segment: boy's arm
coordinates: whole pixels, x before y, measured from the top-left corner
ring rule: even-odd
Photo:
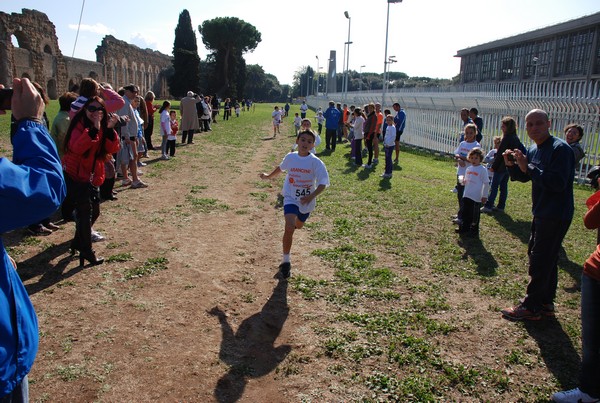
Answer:
[[[262,179],[269,179],[276,176],[282,172],[280,167],[278,166],[269,174],[263,173],[259,174],[259,177]]]
[[[314,192],[306,196],[300,198],[301,205],[302,204],[307,204],[309,203],[321,193],[325,190],[327,186],[323,184],[317,187]]]

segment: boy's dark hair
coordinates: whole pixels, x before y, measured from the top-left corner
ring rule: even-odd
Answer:
[[[479,157],[480,161],[483,161],[484,157],[484,154],[482,149],[478,147],[474,147],[476,148],[471,149],[468,154],[467,157],[469,157],[472,155],[476,155]]]
[[[94,79],[90,78],[84,78],[81,83],[80,85],[79,94],[87,98],[97,95],[98,90],[99,86],[97,82]]]
[[[71,107],[71,103],[77,99],[77,94],[73,92],[64,92],[59,98],[60,111],[69,111]]]
[[[297,137],[298,139],[301,135],[306,134],[312,136],[314,142],[315,140],[316,142],[316,137],[315,133],[311,130],[304,130],[306,131],[299,132],[298,137]]]
[[[583,137],[584,133],[583,127],[577,124],[573,123],[568,125],[564,128],[564,133],[566,134],[571,128],[575,128],[578,131],[580,139]]]
[[[474,115],[478,115],[478,109],[474,107],[473,106],[470,110],[470,112],[476,114]]]

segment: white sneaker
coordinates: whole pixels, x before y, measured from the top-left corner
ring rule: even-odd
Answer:
[[[491,208],[485,207],[485,206],[480,209],[480,212],[485,213],[492,213],[494,210]]]
[[[575,388],[570,390],[558,392],[553,394],[551,398],[554,402],[563,403],[591,403],[600,402],[600,399],[594,398],[583,392],[579,388]]]
[[[168,160],[170,159],[169,156],[165,155],[163,155],[159,158],[162,160]]]
[[[135,181],[131,184],[131,188],[134,189],[141,188],[145,188],[149,186],[140,180],[137,181]]]
[[[105,237],[98,232],[94,230],[92,230],[91,235],[91,241],[94,242],[99,242],[105,240]]]
[[[463,221],[462,219],[456,218],[452,220],[453,223],[458,225],[462,225]]]
[[[372,167],[372,165],[367,164],[363,164],[362,167],[367,169],[371,169]]]
[[[452,190],[451,188],[451,192],[454,193],[458,193],[458,191],[456,187],[455,186]]]

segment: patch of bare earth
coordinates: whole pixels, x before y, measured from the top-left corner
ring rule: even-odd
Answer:
[[[30,376],[32,401],[263,401],[273,402],[297,400],[299,394],[310,394],[321,374],[305,377],[287,377],[277,368],[287,358],[316,356],[306,332],[310,325],[300,295],[288,294],[287,283],[276,278],[281,249],[283,217],[280,209],[275,207],[279,186],[276,182],[269,188],[262,187],[258,175],[274,145],[291,142],[283,136],[267,142],[248,159],[243,155],[224,168],[219,155],[226,151],[215,148],[204,151],[214,157],[195,160],[199,148],[206,148],[201,135],[196,135],[196,144],[177,148],[177,158],[163,163],[151,158],[143,178],[150,186],[146,189],[124,189],[117,186],[119,200],[102,204],[102,215],[94,227],[108,237],[105,242],[95,244],[96,254],[106,257],[129,253],[132,260],[106,263],[95,267],[78,268],[78,259],[70,257],[68,246],[74,231],[72,223],[42,240],[42,244],[25,249],[16,247],[19,269],[38,313],[41,337],[37,360]],[[302,230],[295,236],[293,273],[303,272],[316,277],[327,269],[310,252],[317,247]],[[126,271],[141,267],[147,259],[168,258],[167,269],[127,280]],[[163,169],[169,163],[178,164],[175,170]],[[23,234],[10,234],[15,244]]]

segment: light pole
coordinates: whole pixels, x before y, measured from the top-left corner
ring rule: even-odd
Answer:
[[[316,72],[317,76],[316,93],[317,97],[318,95],[318,85],[320,76],[319,69],[320,71],[319,64],[319,59],[318,55],[316,55],[317,63],[317,68]]]
[[[539,58],[536,56],[534,56],[532,60],[533,60],[534,66],[534,90],[535,92],[535,88],[537,80],[537,66]]]
[[[309,66],[307,66],[306,73],[306,99],[309,95],[309,82],[310,78],[309,71]]]
[[[350,18],[348,11],[345,11],[344,14],[346,18],[347,18],[349,22],[348,29],[348,39],[346,43],[347,45],[346,64],[345,68],[346,72],[344,79],[344,87],[343,100],[346,101],[348,89],[348,85],[349,65],[349,56],[350,44],[353,44],[350,40],[351,16]]]
[[[387,72],[388,58],[387,54],[388,50],[388,43],[389,23],[389,19],[390,3],[401,3],[403,0],[387,0],[387,8],[386,31],[385,45],[384,68],[384,79],[382,91],[382,100],[381,104],[383,109],[385,105],[385,97],[387,82]]]
[[[327,70],[325,84],[325,94],[327,97],[328,93],[328,82],[330,78],[330,71],[329,73],[330,67],[330,63],[335,60],[334,59],[328,58],[327,63]]]
[[[362,89],[362,68],[367,66],[365,65],[361,65],[360,67],[359,78],[360,76],[359,87],[359,91],[363,90]]]

